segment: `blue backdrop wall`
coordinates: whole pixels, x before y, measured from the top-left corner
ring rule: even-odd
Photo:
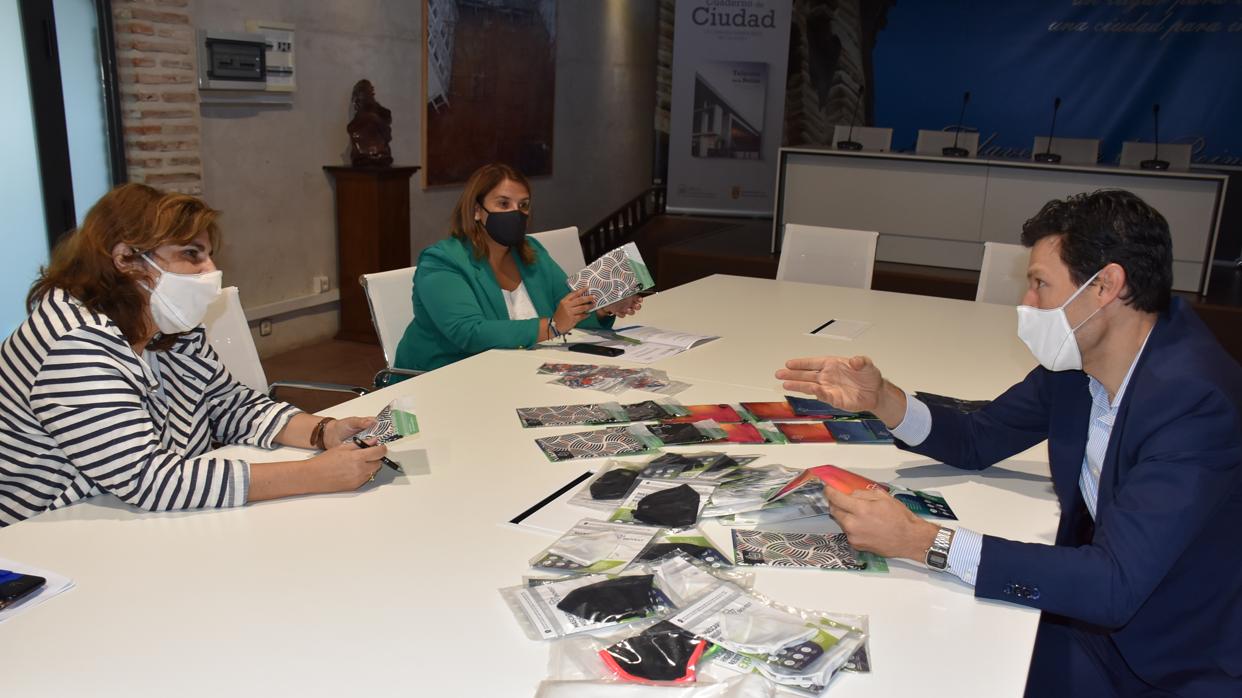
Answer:
[[[1242,3],[1237,0],[1012,0],[980,2],[965,0],[900,0],[888,6],[885,25],[876,36],[873,57],[874,125],[894,127],[893,149],[912,151],[917,130],[950,127],[956,122],[964,90],[973,93],[963,124],[980,132],[980,155],[1029,157],[1035,135],[1047,135],[1054,97],[1064,99],[1055,127],[1057,136],[1102,139],[1101,160],[1116,163],[1123,140],[1152,140],[1152,103],[1160,103],[1160,140],[1193,144],[1195,162],[1242,165]]]

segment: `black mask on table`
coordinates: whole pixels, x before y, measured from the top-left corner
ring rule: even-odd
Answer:
[[[663,596],[653,587],[653,575],[630,575],[607,580],[572,590],[556,605],[558,609],[593,622],[616,622],[641,616],[659,603]]]
[[[698,660],[708,642],[669,622],[664,621],[635,636],[606,648],[607,660],[621,675],[654,681],[674,681],[692,676]]]
[[[500,212],[489,212],[484,226],[486,231],[493,240],[502,245],[513,247],[520,246],[525,239],[528,215],[518,210]]]
[[[645,523],[674,528],[689,526],[697,522],[700,498],[699,493],[689,486],[684,484],[648,495],[639,501],[633,514],[634,518]]]
[[[637,559],[641,561],[649,561],[658,560],[674,553],[680,552],[710,564],[730,564],[719,551],[713,548],[685,542],[673,542],[671,543],[660,543],[654,544],[645,549]]]
[[[591,483],[589,490],[592,498],[596,500],[607,500],[620,499],[627,494],[638,476],[638,471],[621,468],[616,468],[608,471]]]

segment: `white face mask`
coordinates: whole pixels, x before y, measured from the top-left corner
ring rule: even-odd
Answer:
[[[1051,371],[1078,370],[1082,369],[1082,358],[1074,333],[1103,308],[1098,308],[1076,326],[1071,327],[1064,309],[1099,275],[1098,270],[1059,307],[1050,309],[1043,309],[1022,305],[1017,306],[1018,320],[1018,335],[1041,365]]]
[[[164,335],[185,332],[201,324],[211,303],[220,295],[222,283],[222,272],[218,270],[196,274],[184,274],[164,271],[145,253],[142,258],[161,274],[150,292],[150,310],[157,327]]]

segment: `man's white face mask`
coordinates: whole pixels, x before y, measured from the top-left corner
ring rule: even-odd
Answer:
[[[143,259],[160,273],[158,280],[150,292],[150,307],[152,316],[160,332],[167,334],[186,332],[201,324],[206,315],[209,305],[220,295],[222,283],[222,272],[218,270],[196,274],[181,274],[164,270],[147,255],[143,254]]]
[[[1104,307],[1102,305],[1076,326],[1071,327],[1064,308],[1082,293],[1099,274],[1101,270],[1095,273],[1082,285],[1058,308],[1043,309],[1022,305],[1017,306],[1018,320],[1018,335],[1041,365],[1051,371],[1078,370],[1082,369],[1082,357],[1074,333]]]

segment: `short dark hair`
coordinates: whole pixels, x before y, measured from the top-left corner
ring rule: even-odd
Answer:
[[[1022,229],[1021,243],[1029,248],[1045,237],[1056,236],[1060,237],[1060,257],[1069,269],[1072,280],[1080,286],[1107,264],[1117,263],[1125,270],[1127,286],[1120,298],[1136,310],[1147,312],[1163,312],[1170,304],[1172,277],[1172,244],[1168,223],[1161,214],[1133,193],[1122,190],[1099,190],[1050,201],[1033,217],[1025,222]]]

